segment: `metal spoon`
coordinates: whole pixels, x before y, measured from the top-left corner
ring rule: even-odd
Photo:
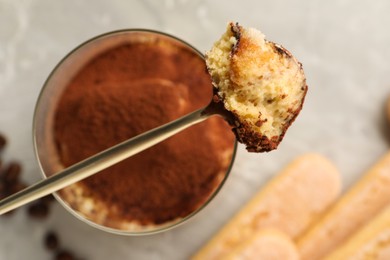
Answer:
[[[204,108],[200,109],[171,122],[146,132],[103,151],[80,162],[67,168],[56,174],[50,177],[30,186],[23,190],[0,201],[0,215],[40,198],[57,191],[69,185],[86,178],[125,159],[134,155],[160,142],[193,125],[201,122],[214,115],[219,115],[225,117],[228,121],[227,111],[223,109],[223,105],[212,101],[209,105]]]

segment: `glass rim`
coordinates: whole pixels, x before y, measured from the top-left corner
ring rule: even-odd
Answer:
[[[145,229],[135,230],[122,230],[118,228],[109,227],[95,222],[85,217],[82,213],[75,210],[57,192],[52,193],[56,200],[70,213],[78,219],[98,229],[109,233],[121,235],[134,236],[147,235],[159,233],[172,229],[186,222],[209,204],[218,193],[224,185],[233,167],[237,151],[237,140],[235,139],[229,164],[222,179],[216,188],[212,191],[207,199],[197,208],[189,214],[184,217],[172,220],[162,224],[153,225],[149,227],[145,225]],[[59,61],[49,74],[44,82],[37,99],[33,114],[33,143],[34,153],[39,166],[40,172],[44,179],[49,178],[46,174],[39,155],[39,146],[37,142],[37,119],[38,111],[44,97],[43,96],[51,79],[68,58],[75,54],[79,49],[86,46],[91,43],[104,38],[121,34],[134,33],[147,33],[164,36],[180,43],[188,47],[202,59],[204,60],[204,54],[187,42],[171,34],[152,29],[134,28],[128,29],[121,29],[108,32],[95,36],[85,41],[78,45],[70,51],[62,58]]]

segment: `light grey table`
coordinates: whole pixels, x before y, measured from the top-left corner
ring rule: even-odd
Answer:
[[[216,231],[270,178],[292,159],[305,152],[318,152],[330,158],[340,170],[346,187],[354,181],[388,149],[390,130],[386,130],[383,115],[383,106],[390,89],[390,2],[385,0],[367,1],[342,0],[270,1],[256,0],[226,1],[176,0],[154,1],[101,1],[74,0],[62,1],[40,0],[0,0],[0,131],[8,136],[10,143],[4,156],[6,160],[17,159],[23,163],[25,181],[32,183],[41,178],[32,148],[32,119],[35,102],[46,77],[61,58],[80,43],[96,35],[113,30],[125,28],[145,28],[161,30],[175,35],[187,41],[202,51],[206,51],[224,30],[227,22],[231,20],[260,29],[269,39],[280,43],[293,52],[304,65],[310,90],[304,109],[278,150],[267,154],[248,154],[240,145],[235,166],[225,186],[213,202],[189,222],[173,230],[157,235],[141,237],[125,237],[108,234],[83,224],[58,205],[54,205],[53,212],[48,220],[41,222],[28,219],[24,210],[20,210],[12,218],[0,218],[0,260],[29,259],[50,259],[50,254],[42,247],[42,238],[47,229],[58,230],[63,245],[87,259],[185,259],[205,242]]]

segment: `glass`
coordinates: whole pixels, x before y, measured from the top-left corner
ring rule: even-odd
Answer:
[[[147,30],[122,30],[100,35],[82,44],[71,52],[57,65],[49,76],[43,87],[36,105],[34,117],[34,124],[33,129],[35,152],[44,177],[50,176],[63,169],[58,154],[53,131],[55,120],[56,106],[73,77],[93,59],[98,55],[113,48],[138,39],[146,40],[150,38],[157,38],[173,42],[185,48],[195,54],[202,59],[204,59],[202,53],[183,41],[170,35],[155,31]],[[235,157],[236,149],[236,142],[234,142],[228,167],[223,178],[205,202],[199,207],[186,216],[161,224],[152,225],[152,226],[137,227],[137,229],[127,228],[126,229],[108,226],[86,217],[83,212],[74,209],[58,192],[53,195],[66,209],[78,218],[87,223],[102,230],[117,234],[132,235],[149,234],[158,232],[169,229],[184,222],[208,204],[217,193],[223,185],[230,171]],[[210,101],[211,99],[211,90],[210,92]]]

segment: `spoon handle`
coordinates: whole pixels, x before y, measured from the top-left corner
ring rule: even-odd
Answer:
[[[176,120],[146,132],[103,151],[80,162],[67,168],[52,176],[36,183],[19,192],[0,201],[0,215],[35,200],[57,191],[67,186],[90,176],[121,161],[146,149],[193,125],[203,121],[212,115],[204,112],[206,109],[200,109],[191,113]]]

